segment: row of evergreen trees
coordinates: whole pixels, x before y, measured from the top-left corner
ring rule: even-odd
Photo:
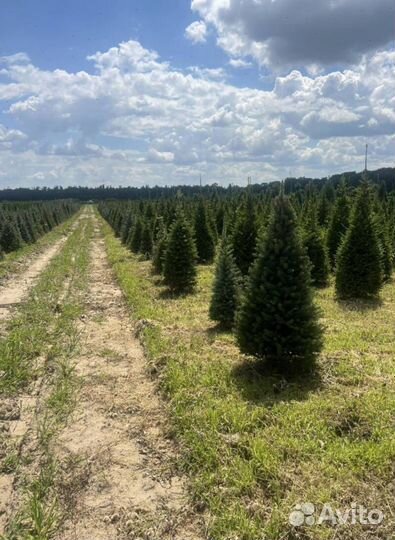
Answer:
[[[131,203],[102,203],[99,209],[131,251],[152,259],[154,271],[163,274],[164,281],[174,292],[191,292],[196,285],[196,264],[212,263],[217,250],[215,277],[209,312],[212,319],[229,328],[235,328],[241,350],[267,360],[276,360],[277,365],[291,366],[296,359],[310,362],[321,348],[322,335],[312,297],[312,286],[325,287],[334,272],[336,294],[339,299],[367,298],[376,296],[384,282],[391,277],[394,247],[395,199],[391,193],[383,201],[366,181],[359,189],[351,191],[343,181],[335,193],[328,190],[324,193],[306,192],[304,198],[274,194],[270,197],[255,197],[248,191],[241,199],[222,201],[198,199]]]
[[[9,253],[18,249],[27,244],[31,244],[37,241],[37,239],[71,216],[79,207],[79,203],[66,200],[65,201],[21,203],[6,203],[0,204],[0,257],[3,257],[5,253]]]

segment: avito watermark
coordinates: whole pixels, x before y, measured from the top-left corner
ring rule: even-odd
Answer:
[[[357,524],[374,525],[380,525],[384,519],[384,513],[378,509],[368,509],[361,505],[356,503],[352,503],[349,508],[343,509],[334,508],[329,504],[325,504],[320,508],[309,502],[297,504],[289,516],[289,523],[296,527],[304,525],[310,526],[315,525],[327,524],[335,526],[338,525],[353,525]]]

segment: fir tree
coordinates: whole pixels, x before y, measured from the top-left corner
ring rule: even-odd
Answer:
[[[36,228],[36,224],[34,218],[32,214],[29,214],[26,221],[26,226],[28,230],[30,238],[32,243],[36,242],[39,236],[39,232]]]
[[[196,213],[194,226],[195,230],[195,238],[198,257],[198,262],[203,264],[212,262],[215,251],[215,243],[212,231],[209,225],[209,221],[207,215],[206,208],[202,199],[199,203]]]
[[[9,253],[18,249],[22,246],[22,239],[18,229],[15,225],[11,220],[7,220],[4,224],[1,231],[0,236],[0,245],[2,249],[5,253]]]
[[[324,240],[321,232],[318,227],[317,229],[312,229],[305,234],[303,239],[306,252],[310,262],[311,281],[314,286],[319,287],[325,287],[328,283],[330,270],[328,257]]]
[[[239,293],[241,277],[234,258],[232,248],[228,241],[225,239],[222,241],[216,264],[215,276],[211,300],[209,308],[209,314],[211,319],[218,322],[224,327],[231,328],[234,323],[236,310],[238,305]]]
[[[313,297],[310,285],[309,264],[297,226],[295,213],[289,201],[283,194],[274,200],[272,214],[266,234],[258,246],[257,257],[251,269],[244,297],[237,318],[237,338],[241,351],[267,361],[279,370],[285,372],[310,367],[322,346],[322,330],[318,322],[318,312],[313,303]]]
[[[126,219],[123,220],[122,224],[120,237],[123,244],[125,244],[126,243],[133,225],[133,215],[131,211],[127,213]]]
[[[355,298],[366,298],[377,295],[382,283],[381,251],[376,229],[371,214],[369,185],[365,182],[359,189],[353,208],[349,227],[337,254],[336,261],[336,294],[340,299]]]
[[[32,239],[27,226],[27,222],[28,220],[26,216],[19,215],[18,217],[17,215],[17,224],[22,240],[24,243],[28,244],[32,243]]]
[[[165,282],[171,290],[178,293],[191,292],[196,284],[196,277],[197,273],[196,266],[197,254],[196,247],[192,231],[188,223],[181,213],[172,225],[170,230],[164,262],[164,266],[163,270]]]
[[[246,275],[254,259],[257,237],[257,228],[255,220],[255,213],[253,207],[251,196],[248,196],[246,201],[244,201],[238,210],[232,236],[232,245],[236,263],[242,275]]]
[[[151,257],[153,245],[151,229],[148,223],[145,223],[143,226],[141,236],[141,240],[139,252],[147,259]]]
[[[323,236],[318,224],[317,215],[315,207],[312,207],[305,226],[305,231],[303,237],[303,241],[310,264],[311,281],[314,286],[319,287],[325,287],[328,283],[330,270],[328,256]]]
[[[217,234],[220,237],[223,231],[225,223],[225,210],[223,204],[221,204],[218,208],[215,215],[215,224],[217,232]]]
[[[336,254],[349,225],[349,214],[350,212],[348,199],[346,193],[344,184],[343,183],[338,192],[333,212],[331,217],[327,234],[327,246],[330,266],[333,271],[336,263]]]
[[[153,266],[153,271],[158,274],[163,273],[164,261],[167,248],[167,232],[163,229],[158,233],[158,237],[153,251],[153,258],[152,262]]]
[[[319,225],[323,227],[327,227],[330,217],[332,205],[335,199],[335,191],[331,182],[329,181],[325,183],[325,184],[321,192],[318,203],[318,215],[317,213]]]
[[[129,247],[134,253],[138,253],[141,245],[143,226],[141,219],[139,218],[136,222],[133,229],[131,231],[129,241],[128,243]]]
[[[390,280],[392,274],[393,264],[393,252],[391,244],[390,236],[387,223],[382,209],[380,209],[376,214],[373,219],[380,248],[381,252],[381,264],[383,275],[383,279],[385,283]]]

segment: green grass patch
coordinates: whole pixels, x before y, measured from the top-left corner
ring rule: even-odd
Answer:
[[[161,374],[162,385],[170,401],[173,429],[184,450],[181,467],[190,475],[192,497],[206,512],[211,538],[233,540],[274,540],[300,538],[319,540],[335,538],[359,539],[376,537],[391,538],[395,531],[394,519],[389,507],[392,499],[395,452],[395,364],[395,285],[392,281],[383,288],[381,304],[336,303],[332,287],[318,291],[316,300],[322,309],[322,321],[326,329],[324,350],[319,360],[316,374],[309,379],[291,380],[257,372],[253,362],[240,354],[231,333],[219,332],[207,316],[213,273],[210,267],[200,267],[197,294],[170,299],[157,277],[152,275],[150,263],[140,261],[119,243],[107,224],[103,224],[108,256],[135,319],[147,319],[141,334],[149,359]],[[311,502],[319,506],[328,503],[335,509],[346,510],[354,501],[370,509],[380,508],[386,516],[379,529],[355,524],[337,532],[329,525],[316,525],[295,529],[288,522],[289,514],[297,503]]]
[[[0,389],[2,395],[15,395],[38,377],[42,377],[44,381],[43,397],[38,398],[35,423],[37,447],[34,466],[29,463],[20,463],[24,456],[10,452],[3,461],[2,467],[4,472],[17,472],[17,487],[24,492],[21,506],[8,525],[4,540],[48,540],[54,536],[61,524],[63,508],[58,504],[56,483],[59,469],[59,464],[53,450],[54,438],[66,421],[74,405],[79,382],[74,370],[73,359],[79,348],[79,332],[76,323],[84,308],[83,293],[87,284],[89,261],[89,247],[93,232],[92,218],[83,218],[76,229],[70,236],[60,252],[49,264],[17,316],[10,324],[10,332],[0,344],[0,365],[3,373]]]
[[[25,303],[21,305],[16,317],[9,322],[7,336],[0,341],[0,395],[11,394],[25,386],[40,374],[43,356],[54,357],[58,354],[60,345],[59,335],[66,333],[74,320],[78,315],[79,307],[75,305],[67,293],[60,306],[58,302],[67,281],[70,287],[76,275],[80,272],[76,255],[81,244],[86,244],[86,239],[88,235],[83,220],[79,227],[71,234],[61,252],[54,258],[43,272]]]

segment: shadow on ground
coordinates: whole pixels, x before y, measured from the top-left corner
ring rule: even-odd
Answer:
[[[244,399],[256,404],[260,404],[270,407],[278,403],[286,401],[302,401],[308,398],[310,394],[319,390],[322,386],[322,380],[317,367],[315,367],[308,372],[300,373],[295,373],[291,376],[285,376],[280,373],[276,373],[270,366],[247,359],[244,362],[240,363],[233,368],[231,375],[233,381]]]
[[[376,310],[381,308],[383,304],[382,298],[377,297],[372,298],[368,299],[361,299],[345,300],[337,299],[337,303],[340,308],[344,311],[349,312],[357,312],[362,313],[368,311]]]

